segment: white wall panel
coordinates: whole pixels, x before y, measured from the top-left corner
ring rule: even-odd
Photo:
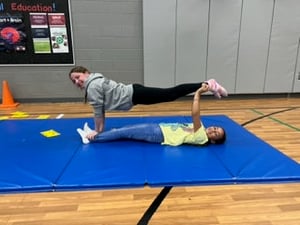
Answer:
[[[208,18],[209,6],[209,0],[178,0],[177,7],[177,18],[176,41],[176,83],[178,84],[186,82],[197,82],[202,81],[206,79],[206,67],[207,45]]]
[[[235,93],[262,93],[264,89],[264,84],[269,46],[274,0],[244,0],[243,3],[240,38],[239,44],[238,63],[236,81],[236,88]]]
[[[267,74],[265,82],[265,93],[291,92],[293,88],[293,83],[295,72],[295,67],[297,59],[298,40],[300,36],[300,0],[282,0],[280,1],[275,1],[274,17],[271,36],[269,59],[267,69]]]
[[[295,76],[293,82],[293,88],[292,92],[300,92],[300,39],[299,37],[297,52],[297,59],[295,67]]]
[[[300,86],[298,78],[300,70],[299,54],[300,20],[300,0],[294,0],[166,0],[162,1],[156,0],[143,0],[144,42],[144,84],[149,85],[167,87],[178,83],[201,81],[214,77],[227,88],[230,94],[267,93],[282,93],[299,92]]]
[[[209,30],[208,54],[207,73],[207,77],[214,77],[224,85],[230,93],[233,93],[235,88],[236,70],[237,59],[238,43],[240,23],[241,8],[242,4],[242,0],[218,0],[216,1],[211,1],[210,13]]]
[[[175,83],[175,44],[176,0],[143,0],[143,17],[144,39],[144,84],[150,86],[164,87],[173,86]]]

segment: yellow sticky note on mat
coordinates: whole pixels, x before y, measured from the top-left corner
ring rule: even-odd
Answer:
[[[47,119],[51,116],[49,115],[41,115],[36,118],[38,119]]]
[[[6,120],[10,118],[7,116],[0,116],[0,120]]]
[[[40,133],[44,136],[49,138],[52,137],[58,136],[61,134],[56,131],[52,129],[49,130],[41,132]]]

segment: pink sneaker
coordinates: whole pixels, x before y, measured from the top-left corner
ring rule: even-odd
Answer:
[[[211,91],[214,95],[215,97],[220,98],[223,96],[224,97],[228,96],[227,90],[223,87],[214,79],[209,79],[211,80],[205,81],[207,82],[209,87],[209,91]]]

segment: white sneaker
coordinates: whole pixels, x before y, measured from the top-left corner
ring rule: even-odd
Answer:
[[[84,144],[88,144],[90,142],[87,137],[87,133],[83,130],[79,128],[77,128],[77,132],[78,132],[82,139],[82,141]]]
[[[87,122],[85,122],[83,129],[85,133],[90,133],[94,131],[89,127]]]

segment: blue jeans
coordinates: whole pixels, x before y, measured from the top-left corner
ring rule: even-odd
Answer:
[[[95,136],[95,139],[91,141],[94,142],[105,142],[117,140],[122,139],[127,139],[143,141],[155,143],[162,143],[164,140],[162,132],[159,125],[157,124],[137,124],[135,125],[130,125],[119,128],[114,128],[110,130],[102,132]]]

